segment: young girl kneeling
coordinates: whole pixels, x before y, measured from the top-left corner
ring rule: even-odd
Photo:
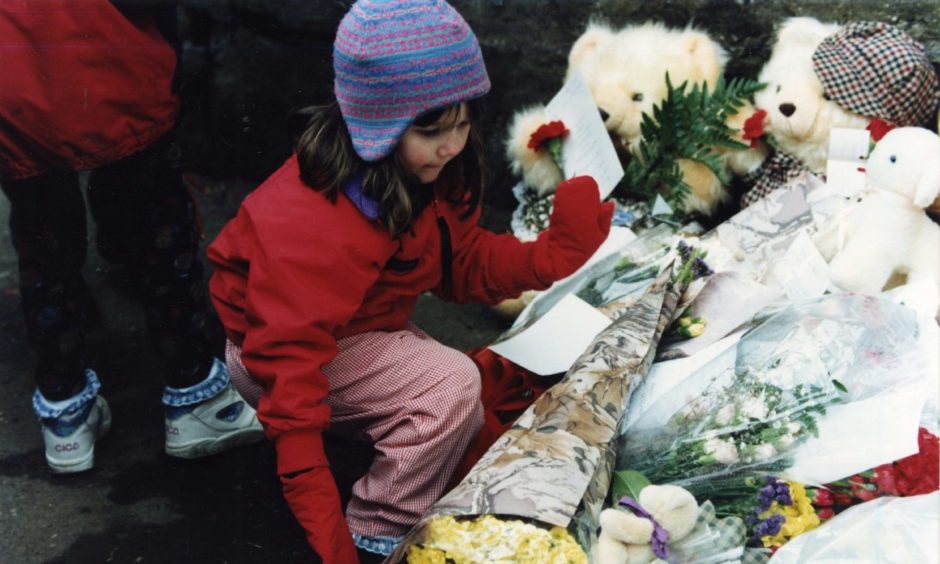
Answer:
[[[250,195],[208,250],[215,269],[210,284],[211,296],[227,331],[233,379],[257,404],[259,417],[275,447],[284,494],[313,547],[327,562],[356,561],[355,547],[386,555],[442,492],[467,445],[482,424],[479,374],[469,357],[436,341],[409,322],[419,295],[428,290],[447,301],[496,303],[530,289],[543,289],[580,268],[607,236],[613,207],[601,203],[595,181],[588,177],[577,177],[558,186],[550,228],[529,244],[478,227],[483,180],[482,149],[476,126],[478,99],[491,88],[477,40],[461,16],[443,0],[360,0],[341,21],[334,47],[336,104],[315,109],[291,159]],[[373,442],[377,453],[368,474],[355,484],[345,518],[322,445],[321,432],[328,427],[337,434]]]

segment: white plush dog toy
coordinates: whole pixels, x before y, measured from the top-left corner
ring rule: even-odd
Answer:
[[[898,277],[906,276],[908,282],[931,279],[940,292],[940,226],[930,220],[924,210],[940,195],[940,136],[926,129],[915,127],[893,129],[878,143],[869,157],[866,167],[866,194],[850,213],[838,239],[838,249],[830,261],[830,274],[832,282],[844,290],[877,294]],[[821,249],[825,257],[828,250]]]

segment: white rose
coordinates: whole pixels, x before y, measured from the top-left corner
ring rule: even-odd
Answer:
[[[715,416],[715,420],[718,424],[722,425],[726,425],[730,423],[733,419],[735,414],[735,410],[733,405],[726,405],[719,410]]]
[[[794,421],[787,424],[787,429],[791,434],[795,434],[800,431],[802,427],[801,423]]]
[[[754,456],[756,460],[761,461],[767,460],[771,458],[777,454],[777,451],[772,444],[767,443],[763,443],[757,447],[754,451]]]
[[[753,419],[762,420],[766,417],[768,409],[764,402],[757,398],[752,397],[746,400],[741,407],[741,412]]]
[[[778,449],[782,449],[787,447],[791,445],[794,441],[793,435],[787,434],[777,439],[776,444]]]
[[[705,453],[713,456],[717,462],[728,465],[739,461],[739,455],[737,450],[733,444],[720,439],[709,439],[703,446]]]

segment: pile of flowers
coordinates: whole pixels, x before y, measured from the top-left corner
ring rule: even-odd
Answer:
[[[898,496],[905,497],[929,493],[937,490],[940,485],[940,439],[922,427],[918,436],[919,452],[889,464],[884,464],[821,487],[807,487],[808,494],[817,508],[820,519],[826,520],[849,507],[884,496]]]
[[[663,428],[636,432],[629,435],[619,456],[618,467],[638,470],[655,483],[672,483],[683,486],[699,499],[708,499],[716,491],[717,479],[744,468],[763,471],[776,471],[789,466],[784,455],[803,439],[817,434],[816,417],[826,412],[826,406],[840,402],[845,389],[838,381],[802,382],[788,388],[775,384],[774,371],[781,362],[779,358],[771,361],[762,371],[739,370],[728,384],[720,387],[711,386],[673,415]]]
[[[587,556],[570,534],[562,527],[554,527],[549,530],[517,520],[503,520],[490,515],[483,515],[471,520],[458,520],[451,516],[436,517],[429,522],[422,544],[408,547],[407,560],[408,564],[443,564],[447,562],[465,563],[474,562],[514,562],[526,564],[588,564]]]
[[[798,535],[816,528],[822,523],[815,510],[812,500],[808,495],[804,485],[786,480],[779,480],[775,477],[767,475],[763,486],[759,489],[756,497],[757,507],[752,515],[748,515],[746,521],[750,528],[752,544],[772,549],[777,548]]]

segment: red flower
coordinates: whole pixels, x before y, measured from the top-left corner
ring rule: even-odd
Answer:
[[[820,520],[823,521],[830,519],[835,515],[834,510],[830,507],[826,507],[819,510],[817,514]]]
[[[765,134],[763,124],[767,114],[768,113],[762,109],[757,111],[746,120],[744,124],[742,136],[744,140],[750,140],[750,147],[755,147],[759,138]]]
[[[843,506],[848,506],[853,504],[851,497],[845,493],[833,493],[833,500],[836,505]]]
[[[877,142],[881,140],[887,133],[897,126],[886,122],[878,118],[875,118],[870,122],[866,128],[871,134],[873,140]]]
[[[900,460],[894,463],[894,475],[898,492],[903,496],[909,496],[927,493],[937,490],[940,480],[940,440],[925,429],[921,428],[918,435],[919,453]]]
[[[820,507],[825,507],[833,505],[834,499],[832,492],[827,489],[814,489],[813,494],[813,505]]]
[[[877,487],[878,493],[882,495],[898,495],[898,492],[895,479],[894,467],[890,464],[884,464],[873,469],[872,481]]]
[[[546,141],[556,138],[564,137],[569,131],[562,121],[553,121],[542,125],[532,134],[528,143],[528,148],[535,150],[539,150]]]
[[[858,485],[857,487],[853,483],[852,493],[856,498],[862,501],[870,501],[880,496],[873,485]]]

